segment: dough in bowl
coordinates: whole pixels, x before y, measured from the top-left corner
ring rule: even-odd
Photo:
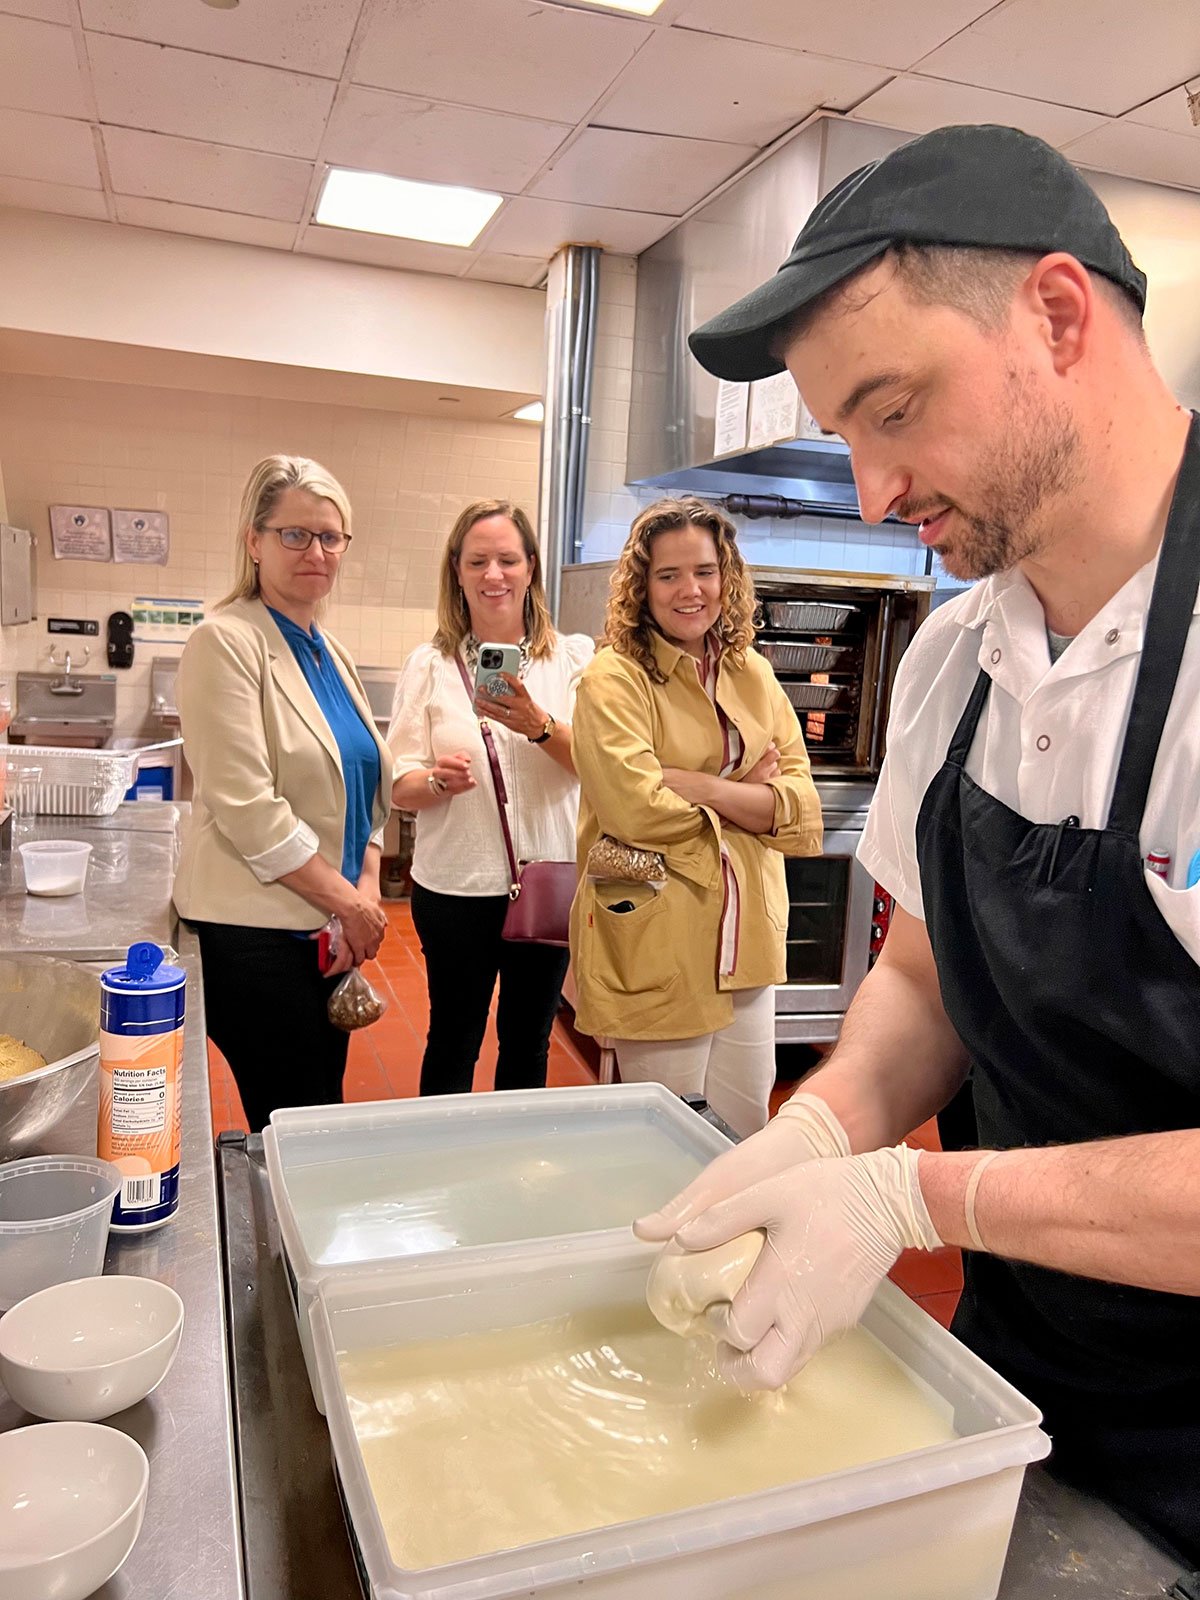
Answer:
[[[8,1034],[0,1034],[0,1083],[19,1078],[44,1068],[47,1064],[46,1058],[28,1045]]]

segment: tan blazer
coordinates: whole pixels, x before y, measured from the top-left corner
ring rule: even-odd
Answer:
[[[571,954],[578,994],[577,1025],[586,1033],[636,1039],[689,1038],[720,1029],[732,1021],[732,992],[784,981],[788,902],[783,857],[821,854],[822,815],[797,717],[765,659],[751,649],[740,668],[724,657],[719,668],[715,698],[743,739],[744,757],[733,778],[751,770],[772,740],[780,751],[780,775],[770,783],[776,795],[774,830],[762,836],[744,832],[710,810],[687,803],[661,784],[663,766],[719,774],[725,754],[719,722],[691,658],[655,635],[655,656],[668,681],[656,685],[640,665],[606,647],[586,669],[578,689],[572,725],[574,759],[583,790],[577,843],[581,880],[572,910]],[[593,884],[582,871],[587,852],[601,833],[665,855],[669,881],[660,893],[644,885]],[[719,977],[719,933],[724,900],[721,859],[723,841],[737,877],[741,913],[736,964],[731,974]],[[616,901],[634,901],[636,910],[620,913],[607,909]]]
[[[173,899],[181,916],[189,919],[300,931],[317,929],[326,919],[321,911],[276,879],[302,866],[316,852],[340,871],[347,795],[337,743],[288,644],[261,600],[237,600],[198,627],[183,652],[178,671],[177,692],[185,754],[195,779],[193,809],[185,824]],[[374,832],[384,827],[390,805],[392,757],[376,730],[369,704],[350,657],[328,633],[325,640],[379,750],[382,774],[371,817]]]

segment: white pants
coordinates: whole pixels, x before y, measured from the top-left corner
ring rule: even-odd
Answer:
[[[660,1082],[676,1093],[702,1095],[714,1111],[742,1138],[764,1127],[769,1117],[769,1097],[775,1081],[775,987],[769,987],[733,992],[733,1021],[715,1033],[679,1040],[613,1040],[622,1082]]]

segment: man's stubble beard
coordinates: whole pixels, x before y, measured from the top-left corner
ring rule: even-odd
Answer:
[[[988,512],[972,515],[956,502],[948,501],[965,531],[953,533],[937,550],[947,573],[962,580],[975,580],[1012,569],[1020,562],[1043,553],[1050,539],[1049,512],[1055,502],[1075,490],[1083,480],[1082,444],[1068,408],[1063,403],[1051,404],[1035,395],[1020,374],[1009,368],[1007,388],[1006,435],[982,465],[979,490],[971,495]]]

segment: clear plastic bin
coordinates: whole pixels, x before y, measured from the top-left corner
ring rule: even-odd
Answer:
[[[121,1185],[121,1173],[113,1163],[93,1157],[47,1156],[22,1159],[0,1165],[0,1313],[39,1290],[57,1283],[98,1275],[102,1270],[114,1199]]]
[[[660,1084],[590,1086],[277,1110],[263,1134],[265,1158],[302,1345],[317,1407],[324,1409],[312,1351],[308,1308],[324,1275],[343,1267],[468,1249],[500,1250],[531,1239],[584,1236],[617,1230],[627,1239],[631,1219],[664,1203],[728,1145],[726,1137]]]
[[[882,1284],[862,1323],[951,1418],[958,1438],[884,1461],[769,1490],[418,1571],[406,1571],[393,1563],[341,1382],[337,1353],[524,1325],[594,1307],[642,1300],[648,1263],[635,1244],[610,1238],[535,1246],[489,1261],[476,1253],[331,1276],[322,1285],[312,1311],[316,1357],[348,1523],[371,1600],[515,1600],[516,1596],[593,1600],[876,1600],[993,1600],[999,1585],[1025,1468],[1050,1450],[1035,1407],[889,1282]]]

